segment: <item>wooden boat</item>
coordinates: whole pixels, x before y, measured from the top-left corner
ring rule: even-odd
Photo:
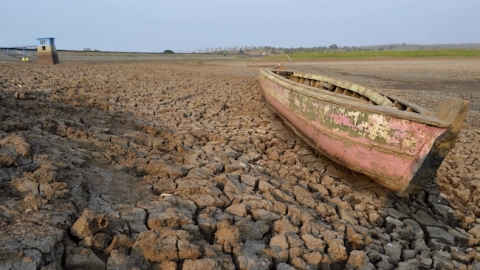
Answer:
[[[441,163],[452,148],[461,129],[468,110],[469,102],[451,98],[444,99],[435,114],[414,104],[392,96],[388,96],[363,86],[322,76],[293,71],[261,68],[259,80],[264,98],[271,107],[297,135],[321,153],[333,160],[355,171],[365,174],[380,184],[403,195],[420,191],[427,182],[432,179]]]

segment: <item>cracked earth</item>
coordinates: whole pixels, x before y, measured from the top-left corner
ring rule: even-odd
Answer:
[[[32,64],[0,64],[0,269],[480,269],[480,91],[480,63],[469,59],[437,60],[381,61],[346,61],[294,63],[289,67],[315,72],[360,83],[406,99],[433,111],[442,98],[448,96],[470,100],[471,108],[456,145],[440,167],[435,178],[417,196],[399,197],[367,178],[336,164],[319,154],[291,133],[267,106],[260,93],[256,70],[243,63],[64,63],[54,66],[43,66]]]

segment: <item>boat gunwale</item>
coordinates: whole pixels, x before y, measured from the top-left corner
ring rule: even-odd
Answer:
[[[376,113],[412,121],[443,128],[447,128],[451,126],[452,123],[442,120],[432,115],[423,114],[415,112],[410,112],[398,110],[396,107],[392,107],[379,105],[374,105],[360,102],[353,98],[346,96],[339,96],[338,94],[327,91],[321,91],[317,88],[295,82],[274,73],[271,69],[261,68],[260,70],[260,74],[270,81],[287,89],[308,97],[346,107],[351,109],[362,110],[367,112]],[[399,100],[399,102],[404,102],[403,100]]]

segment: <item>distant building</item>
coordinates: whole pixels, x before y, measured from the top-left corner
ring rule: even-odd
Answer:
[[[59,60],[56,48],[54,42],[54,38],[50,37],[48,38],[37,38],[37,62],[40,64],[47,64],[51,65],[58,64]]]

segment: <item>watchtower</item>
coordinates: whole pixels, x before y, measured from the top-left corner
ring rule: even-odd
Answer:
[[[54,42],[54,38],[50,37],[48,38],[37,38],[37,63],[42,64],[48,64],[52,65],[57,64],[59,63],[59,59],[58,56]]]

